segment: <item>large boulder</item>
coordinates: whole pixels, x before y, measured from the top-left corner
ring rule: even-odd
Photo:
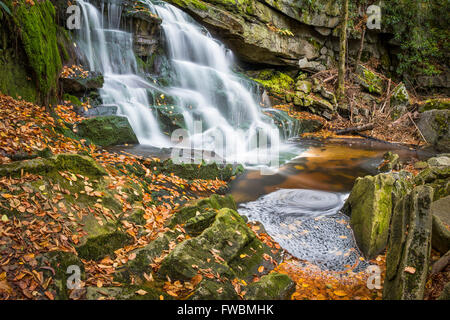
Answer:
[[[420,112],[423,112],[431,110],[449,110],[450,108],[450,99],[448,98],[437,98],[435,99],[430,99],[420,104],[419,109]]]
[[[212,225],[206,229],[197,237],[185,241],[180,244],[164,259],[159,270],[159,274],[164,278],[168,275],[171,279],[187,281],[193,278],[197,273],[199,269],[210,269],[222,276],[232,279],[238,274],[246,280],[254,274],[259,265],[263,263],[263,253],[270,254],[270,250],[256,238],[255,234],[247,227],[242,217],[237,214],[234,210],[226,208],[218,212]],[[243,265],[239,264],[233,265],[237,261],[242,261],[241,255],[249,256]],[[247,252],[250,247],[254,249],[254,253]]]
[[[350,224],[354,232],[355,238],[358,246],[367,258],[371,259],[381,252],[385,247],[387,242],[392,208],[392,192],[395,180],[391,175],[385,174],[380,174],[376,176],[368,176],[357,179],[352,189],[351,193],[344,206],[344,211],[351,216]]]
[[[98,178],[107,174],[104,168],[94,161],[91,157],[75,154],[61,154],[48,158],[37,158],[28,160],[11,162],[0,166],[0,176],[4,176],[15,177],[20,176],[24,173],[27,173],[43,175],[55,171],[66,170],[76,174],[81,174],[86,176]]]
[[[102,88],[104,83],[104,78],[101,74],[94,72],[90,72],[86,75],[75,75],[61,76],[60,80],[62,84],[64,92],[73,94],[80,93],[84,93],[90,90],[94,90]]]
[[[401,199],[395,206],[392,219],[391,232],[388,245],[386,261],[386,275],[384,283],[383,299],[392,300],[419,300],[423,299],[425,284],[428,271],[431,248],[432,221],[431,204],[433,197],[433,189],[428,186],[419,186]]]
[[[432,237],[432,247],[442,253],[445,253],[450,250],[450,196],[447,196],[432,203],[431,208],[433,218]]]
[[[89,140],[98,145],[105,147],[114,145],[131,144],[137,144],[139,142],[127,118],[125,117],[112,115],[110,116],[101,116],[87,119],[82,121],[77,124],[77,131],[78,135]]]
[[[450,114],[450,110],[430,110],[422,113],[419,120],[417,124],[421,132],[425,138],[428,143],[435,146],[439,151],[445,152],[450,151],[450,135],[449,128]]]

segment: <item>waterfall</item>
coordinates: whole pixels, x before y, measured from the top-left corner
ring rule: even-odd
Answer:
[[[278,161],[279,131],[273,120],[262,112],[251,91],[245,84],[246,80],[232,72],[232,52],[228,50],[188,15],[174,6],[161,1],[141,0],[141,2],[162,19],[162,27],[173,80],[170,87],[162,89],[147,81],[138,74],[137,65],[132,46],[132,34],[119,30],[121,11],[121,6],[113,3],[103,3],[102,8],[106,14],[102,13],[89,3],[81,0],[83,16],[83,25],[78,45],[85,53],[91,70],[101,72],[105,78],[105,83],[100,92],[104,104],[115,104],[119,106],[120,113],[128,117],[140,143],[158,146],[174,146],[170,139],[161,132],[155,112],[148,100],[147,90],[163,91],[169,95],[177,98],[177,107],[184,116],[185,126],[188,132],[190,146],[197,149],[214,151],[219,157],[228,161],[251,164],[265,164],[274,160]]]
[[[141,77],[137,75],[137,64],[132,45],[133,41],[131,33],[119,30],[121,14],[121,5],[113,3],[107,3],[107,20],[104,19],[104,14],[91,4],[82,0],[77,1],[82,8],[83,24],[79,35],[78,46],[85,54],[90,70],[104,74],[104,84],[100,94],[104,104],[114,104],[118,106],[120,114],[127,116],[133,129],[141,144],[149,144],[162,147],[170,144],[170,140],[161,133],[157,119],[149,107],[150,103],[148,98],[147,89],[159,89]],[[101,8],[105,10],[104,3]]]

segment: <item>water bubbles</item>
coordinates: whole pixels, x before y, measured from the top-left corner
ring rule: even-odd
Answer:
[[[302,260],[306,260],[326,269],[341,271],[349,268],[359,261],[360,254],[354,241],[353,233],[349,225],[349,218],[339,212],[345,201],[347,194],[301,189],[282,189],[266,195],[253,202],[242,204],[239,209],[239,213],[245,215],[251,220],[261,222],[265,227],[268,233],[285,249],[294,256]]]

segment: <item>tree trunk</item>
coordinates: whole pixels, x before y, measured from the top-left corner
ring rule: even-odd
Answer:
[[[338,85],[337,94],[339,102],[342,102],[345,96],[345,83],[346,61],[346,55],[347,47],[346,49],[347,37],[348,10],[349,0],[343,0],[343,5],[341,22],[340,37],[339,65],[338,70]]]

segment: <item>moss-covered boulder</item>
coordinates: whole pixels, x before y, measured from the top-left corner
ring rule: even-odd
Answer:
[[[427,160],[427,164],[431,167],[450,167],[450,157],[446,156],[437,156],[439,157],[434,157],[430,158]]]
[[[84,265],[80,259],[74,254],[70,252],[56,251],[52,251],[37,257],[36,259],[44,273],[45,278],[51,277],[53,280],[49,288],[56,293],[55,298],[58,300],[68,300],[71,290],[81,290],[81,281],[84,281],[86,277]],[[80,278],[78,279],[73,278],[69,283],[75,287],[67,287],[69,278],[76,273],[78,269],[80,272]],[[74,282],[79,280],[80,288],[76,288],[77,283]],[[47,268],[51,266],[51,270]]]
[[[432,167],[428,166],[427,168],[423,170],[415,177],[414,181],[416,185],[426,185],[431,186],[434,190],[434,201],[438,200],[449,195],[450,195],[450,167]]]
[[[397,165],[399,161],[399,155],[391,152],[388,152],[383,155],[383,160],[381,164],[379,165],[378,170],[381,172],[388,172],[393,170]]]
[[[27,160],[13,162],[8,164],[0,165],[0,176],[6,176],[15,177],[20,176],[22,172],[43,175],[51,172],[55,170],[65,170],[91,177],[98,177],[106,175],[106,171],[90,157],[77,154],[60,154],[50,158],[38,158]]]
[[[437,150],[444,152],[450,151],[450,133],[449,129],[450,115],[450,110],[432,110],[421,113],[420,118],[417,124],[424,137],[428,143],[435,146]]]
[[[123,283],[140,282],[145,282],[144,273],[151,274],[152,270],[151,269],[150,264],[154,262],[154,259],[162,255],[165,250],[168,250],[171,243],[175,243],[176,238],[182,233],[176,230],[175,230],[169,230],[161,235],[146,246],[134,251],[136,255],[135,259],[129,261],[122,267],[116,270],[114,277],[115,280]]]
[[[151,108],[156,109],[162,130],[167,133],[171,133],[175,130],[181,128],[186,128],[183,112],[180,108],[175,105],[167,105],[155,105]]]
[[[407,108],[410,104],[410,97],[407,90],[405,85],[401,82],[393,91],[391,95],[390,101],[390,105],[392,109],[392,113],[391,116],[393,120],[397,119],[407,111]]]
[[[419,300],[423,299],[425,284],[427,278],[431,248],[432,221],[431,204],[433,197],[433,189],[428,186],[420,186],[413,189],[410,193],[406,195],[396,204],[392,218],[391,231],[387,250],[386,263],[386,277],[384,283],[383,299],[392,300]]]
[[[57,37],[56,13],[53,4],[48,0],[31,5],[24,1],[18,1],[17,5],[14,11],[13,17],[19,31],[19,36],[31,67],[37,79],[38,88],[41,93],[43,100],[47,100],[51,94],[56,97],[58,76],[62,65],[58,44]]]
[[[295,291],[295,283],[287,275],[278,273],[271,273],[264,276],[257,282],[251,284],[246,288],[247,292],[245,296],[246,300],[289,300],[291,296]]]
[[[269,70],[263,70],[255,77],[252,79],[261,84],[272,94],[279,95],[280,97],[284,97],[286,91],[292,90],[294,84],[294,80],[288,75],[279,71]]]
[[[225,196],[211,195],[211,197],[195,201],[187,205],[176,211],[167,223],[167,226],[171,228],[175,227],[178,224],[184,224],[190,221],[193,222],[195,221],[191,219],[202,220],[197,216],[202,215],[209,220],[207,217],[210,211],[217,212],[218,209],[227,208],[237,210],[236,204],[232,196],[230,195]]]
[[[215,222],[199,236],[185,241],[176,247],[163,262],[159,271],[163,277],[168,276],[172,279],[189,280],[197,274],[197,269],[193,265],[203,269],[211,268],[223,275],[232,278],[234,273],[228,265],[223,263],[230,261],[248,244],[256,237],[252,232],[245,224],[244,220],[233,210],[226,208],[220,210],[216,216]],[[214,256],[220,254],[219,259]]]
[[[448,196],[431,203],[431,209],[433,218],[432,225],[432,247],[443,254],[450,250],[450,196]]]
[[[280,258],[275,256],[267,246],[259,240],[256,236],[247,226],[244,219],[234,210],[227,208],[223,208],[218,211],[212,224],[195,237],[184,241],[176,246],[163,261],[159,270],[158,275],[163,278],[167,276],[172,279],[179,280],[188,280],[192,278],[201,270],[208,270],[222,279],[230,280],[236,278],[249,282],[255,274],[261,275],[258,270],[259,266],[264,266],[264,272],[268,272],[274,267],[269,257],[276,261]]]
[[[77,130],[78,135],[91,141],[95,144],[105,147],[114,145],[131,144],[137,144],[139,142],[127,118],[126,117],[110,115],[111,116],[103,116],[87,119],[82,121],[77,124],[78,132]]]
[[[173,174],[181,178],[190,180],[201,179],[211,179],[213,180],[217,178],[221,180],[228,181],[233,177],[243,172],[244,168],[240,165],[234,166],[230,164],[224,165],[219,165],[216,163],[206,163],[202,161],[200,164],[192,163],[176,163],[170,159],[163,161],[154,161],[144,164],[148,167],[156,174],[162,173]]]
[[[312,84],[310,81],[304,80],[301,80],[297,81],[295,89],[298,91],[300,91],[306,94],[308,94],[311,92],[312,88]]]
[[[94,90],[102,88],[104,83],[104,76],[95,72],[89,72],[87,76],[76,76],[62,77],[61,80],[64,92],[73,94],[82,93],[86,93],[87,91]]]
[[[239,300],[239,297],[231,284],[231,283],[218,280],[203,279],[195,290],[193,294],[188,298],[191,300]]]
[[[366,90],[371,93],[375,93],[376,94],[381,95],[384,89],[384,82],[382,78],[374,72],[362,65],[358,65],[356,72],[356,79],[359,84]]]
[[[358,246],[367,258],[371,259],[381,252],[385,247],[387,242],[392,208],[392,193],[395,180],[391,175],[385,174],[380,174],[376,176],[367,176],[356,180],[349,197],[344,206],[344,211],[351,216],[350,224],[354,232],[355,238]]]
[[[436,99],[430,99],[425,101],[419,105],[419,112],[423,112],[431,110],[449,110],[450,108],[450,99],[448,98],[438,98]]]
[[[114,256],[114,251],[118,249],[123,247],[132,242],[131,236],[123,232],[119,231],[114,231],[114,232],[97,235],[88,237],[83,245],[76,248],[78,253],[79,257],[88,260],[99,260],[107,255]]]

